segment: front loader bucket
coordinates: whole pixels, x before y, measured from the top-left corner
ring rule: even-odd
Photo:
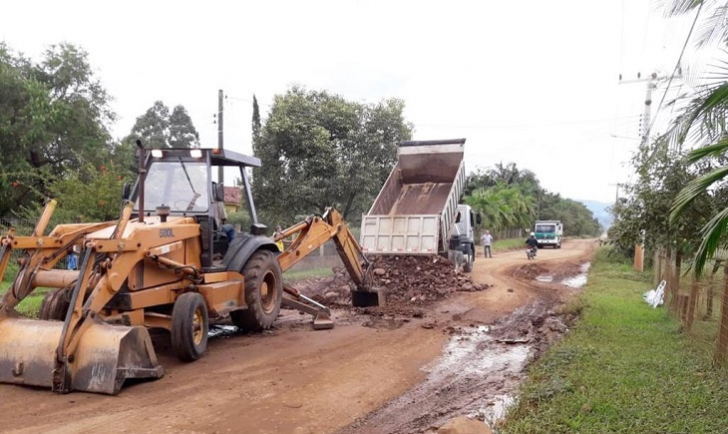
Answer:
[[[47,387],[62,393],[81,391],[114,395],[119,392],[126,379],[159,378],[163,376],[163,368],[158,364],[147,329],[139,326],[134,327],[99,324],[91,325],[82,335],[74,355],[68,357],[69,363],[57,363],[57,353],[64,322],[6,318],[0,321],[0,383],[6,383],[30,386]]]

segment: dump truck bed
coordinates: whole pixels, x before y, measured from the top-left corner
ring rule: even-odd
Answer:
[[[401,254],[430,255],[447,252],[447,242],[457,211],[457,207],[465,180],[465,174],[463,162],[463,147],[465,139],[439,141],[409,142],[401,143],[398,152],[398,161],[369,211],[362,219],[361,244],[364,252],[379,254]]]

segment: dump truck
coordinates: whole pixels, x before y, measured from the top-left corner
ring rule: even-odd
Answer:
[[[562,244],[563,228],[562,222],[559,220],[537,220],[534,225],[534,233],[538,244],[538,248],[543,248],[549,246],[560,250]]]
[[[452,140],[408,141],[399,144],[396,164],[368,212],[362,216],[360,243],[365,254],[380,255],[439,255],[452,258],[454,251],[464,258],[464,271],[472,271],[475,253],[474,226],[480,223],[480,217],[474,213],[471,207],[460,203],[466,176],[463,159],[465,138]]]
[[[19,269],[10,287],[0,299],[0,382],[20,385],[46,387],[63,394],[74,390],[116,395],[127,379],[157,379],[165,374],[158,361],[148,329],[167,330],[172,350],[181,361],[190,362],[199,359],[206,352],[210,320],[228,318],[241,329],[258,330],[271,327],[283,306],[314,314],[314,328],[332,328],[329,310],[284,283],[281,274],[331,239],[356,285],[353,302],[371,306],[383,300],[382,293],[369,289],[369,264],[338,211],[329,208],[321,215],[311,216],[280,234],[295,241],[281,253],[266,229],[258,220],[245,167],[260,167],[260,159],[220,149],[157,149],[147,152],[139,141],[140,172],[135,185],[125,184],[122,194],[123,205],[119,220],[99,223],[60,224],[46,234],[56,203],[50,199],[30,236],[17,236],[12,229],[0,239],[0,281],[12,257],[19,257]],[[221,230],[224,217],[223,187],[211,181],[213,166],[239,167],[252,224],[249,232],[229,235]],[[39,319],[27,319],[18,314],[14,307],[39,287],[51,288],[43,300]],[[74,248],[82,252],[78,270],[65,270],[56,268]]]

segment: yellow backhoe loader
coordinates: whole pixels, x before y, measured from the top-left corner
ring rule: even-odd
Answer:
[[[315,328],[332,328],[329,310],[283,283],[281,274],[331,239],[356,285],[352,297],[354,305],[377,305],[384,301],[383,294],[370,288],[368,277],[369,264],[339,213],[329,208],[322,216],[313,216],[283,232],[278,238],[295,236],[294,242],[282,253],[266,234],[267,228],[258,221],[245,167],[260,167],[260,159],[220,149],[170,149],[145,151],[139,142],[140,173],[135,185],[124,185],[122,210],[118,221],[83,224],[60,224],[45,236],[56,202],[49,200],[31,236],[18,236],[11,230],[0,239],[0,281],[14,252],[20,251],[19,271],[0,301],[0,383],[47,387],[62,394],[76,390],[116,395],[127,379],[162,378],[164,370],[158,362],[148,329],[169,330],[172,350],[181,361],[196,361],[206,351],[210,319],[229,317],[236,326],[245,329],[266,329],[272,326],[282,305],[313,314]],[[252,224],[249,233],[226,234],[223,230],[223,187],[212,182],[212,168],[220,166],[239,167]],[[51,288],[41,304],[40,319],[22,318],[14,308],[38,287]],[[56,268],[73,248],[82,252],[78,270],[63,270]]]

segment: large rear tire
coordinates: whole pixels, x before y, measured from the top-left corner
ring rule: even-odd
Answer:
[[[282,272],[277,258],[272,252],[265,250],[259,250],[252,255],[243,268],[242,273],[245,279],[245,298],[247,309],[230,312],[232,322],[241,329],[250,331],[269,329],[275,321],[279,313],[282,301],[283,291]]]
[[[39,313],[39,319],[44,320],[65,321],[66,315],[70,305],[66,288],[58,288],[49,292],[44,296]]]
[[[207,347],[209,323],[207,306],[203,297],[198,293],[189,292],[185,293],[178,297],[174,305],[172,314],[171,337],[172,349],[179,359],[184,362],[190,362],[199,359],[204,353]]]

